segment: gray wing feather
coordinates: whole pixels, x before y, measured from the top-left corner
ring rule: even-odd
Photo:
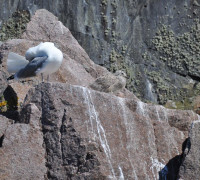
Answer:
[[[46,56],[42,57],[37,57],[35,58],[22,69],[17,73],[17,77],[20,78],[25,78],[32,77],[36,76],[36,71],[41,68],[48,57]]]

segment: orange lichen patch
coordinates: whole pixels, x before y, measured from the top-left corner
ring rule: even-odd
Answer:
[[[7,101],[4,101],[0,102],[0,107],[5,106],[7,105]]]

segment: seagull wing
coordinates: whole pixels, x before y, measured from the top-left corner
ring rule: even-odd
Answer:
[[[37,57],[35,58],[22,69],[16,74],[17,78],[25,78],[32,77],[36,76],[36,72],[43,67],[43,65],[47,59],[49,57],[45,56],[43,57]]]

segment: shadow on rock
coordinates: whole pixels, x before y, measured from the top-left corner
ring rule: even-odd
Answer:
[[[11,86],[8,86],[3,93],[3,96],[1,97],[0,108],[0,114],[2,114],[2,115],[7,117],[8,118],[13,120],[18,121],[19,117],[18,108],[18,98],[16,93]]]
[[[178,155],[173,158],[170,160],[169,161],[166,165],[159,173],[159,180],[177,180],[179,177],[179,170],[181,165],[184,160],[185,156],[185,152],[187,154],[188,154],[191,146],[190,139],[191,138],[188,138],[183,142],[182,147],[182,151],[181,155]],[[187,153],[186,152],[187,150]]]

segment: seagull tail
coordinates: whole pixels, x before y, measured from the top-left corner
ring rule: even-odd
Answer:
[[[18,71],[26,66],[26,65],[30,62],[24,58],[24,57],[12,52],[11,51],[8,55],[7,64],[7,69],[9,73],[14,73],[18,72]]]

